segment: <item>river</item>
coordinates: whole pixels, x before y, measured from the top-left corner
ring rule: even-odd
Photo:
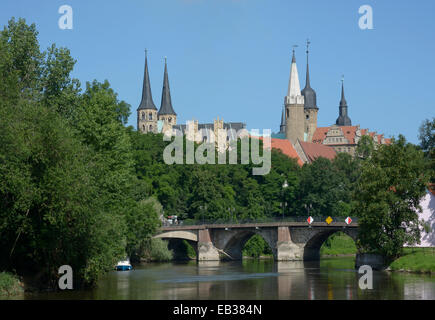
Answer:
[[[132,300],[145,299],[257,299],[337,299],[342,300],[365,299],[422,299],[435,300],[435,276],[405,273],[373,272],[373,289],[361,290],[358,285],[360,275],[354,268],[354,257],[338,257],[336,258],[324,258],[316,262],[275,262],[271,260],[246,260],[235,262],[210,262],[198,263],[194,261],[179,263],[155,263],[136,265],[133,271],[118,272],[114,271],[109,273],[100,280],[97,289],[82,291],[76,290],[53,293],[26,294],[24,299],[128,299]]]

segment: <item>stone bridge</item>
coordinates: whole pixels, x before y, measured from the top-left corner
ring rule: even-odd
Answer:
[[[358,230],[358,224],[354,222],[348,225],[344,222],[333,222],[329,224],[325,222],[314,222],[310,225],[306,222],[272,222],[270,223],[226,224],[217,224],[185,226],[169,226],[160,228],[159,233],[154,237],[168,240],[173,239],[183,239],[188,241],[197,252],[197,259],[200,261],[210,261],[224,259],[238,260],[242,259],[242,250],[249,239],[255,234],[261,235],[269,245],[272,250],[275,260],[280,261],[309,260],[315,260],[320,258],[320,248],[325,240],[335,232],[342,231],[356,241]]]

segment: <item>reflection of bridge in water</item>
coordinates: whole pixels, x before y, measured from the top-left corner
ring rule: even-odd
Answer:
[[[189,225],[174,225],[161,227],[155,238],[169,239],[183,239],[188,241],[196,251],[198,261],[210,261],[223,259],[240,260],[245,243],[255,234],[262,236],[268,244],[272,250],[275,260],[280,261],[309,260],[315,260],[320,258],[319,250],[324,241],[335,232],[341,231],[350,236],[354,241],[357,237],[358,226],[356,222],[347,223],[342,220],[335,219],[329,224],[325,222],[313,222],[310,226],[307,222],[295,221],[253,222],[240,224],[232,223]],[[314,218],[314,221],[325,221],[318,219]]]

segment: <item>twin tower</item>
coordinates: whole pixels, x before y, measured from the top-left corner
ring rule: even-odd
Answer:
[[[152,99],[147,60],[147,55],[145,55],[145,65],[142,98],[140,104],[137,110],[137,127],[140,132],[145,133],[156,133],[161,131],[165,132],[168,129],[172,128],[172,126],[176,124],[177,116],[172,106],[169,84],[166,57],[165,60],[164,77],[160,109],[158,111]],[[163,128],[158,128],[160,122],[163,124]]]
[[[285,134],[286,139],[290,140],[293,145],[298,141],[296,140],[311,142],[314,134],[317,128],[317,124],[318,110],[316,92],[310,87],[309,62],[309,52],[308,48],[309,42],[307,42],[307,52],[306,83],[305,88],[301,91],[294,49],[291,63],[290,76],[287,94],[284,99],[284,105],[282,113],[280,129],[280,134]],[[344,97],[344,88],[342,83],[342,94],[340,103],[339,116],[335,125],[342,126],[351,126],[351,121],[347,114],[347,103]]]

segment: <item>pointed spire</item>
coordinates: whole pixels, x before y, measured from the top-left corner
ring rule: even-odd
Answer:
[[[292,54],[292,63],[296,63],[295,53],[295,49],[297,46],[298,45],[293,45]]]
[[[300,85],[299,80],[296,62],[295,53],[295,48],[298,45],[294,45],[293,48],[292,61],[291,65],[290,76],[287,95],[285,101],[286,104],[303,104],[303,99],[301,95]]]
[[[161,104],[160,109],[158,113],[160,115],[176,115],[176,114],[172,106],[170,90],[168,77],[167,66],[167,59],[165,56],[165,62],[164,77],[162,95]]]
[[[339,108],[339,116],[336,121],[336,124],[340,126],[351,126],[351,120],[348,115],[348,109],[347,102],[344,95],[344,76],[342,76],[342,80],[341,97]]]
[[[307,56],[307,61],[306,78],[306,88],[309,88],[310,86],[309,68],[309,46],[310,42],[308,38],[307,41],[307,48],[306,52]]]
[[[317,104],[316,92],[312,89],[310,85],[309,64],[309,48],[310,42],[307,38],[307,45],[306,43],[307,51],[306,49],[307,59],[306,80],[306,84],[304,89],[300,92],[304,97],[304,108],[307,109],[318,109]]]
[[[347,102],[344,95],[344,74],[342,77],[342,84],[341,97],[340,106],[347,106]]]
[[[157,110],[157,109],[152,99],[151,87],[150,84],[148,68],[147,59],[147,50],[145,50],[145,65],[144,72],[143,89],[141,102],[137,110],[146,109],[152,109]]]

